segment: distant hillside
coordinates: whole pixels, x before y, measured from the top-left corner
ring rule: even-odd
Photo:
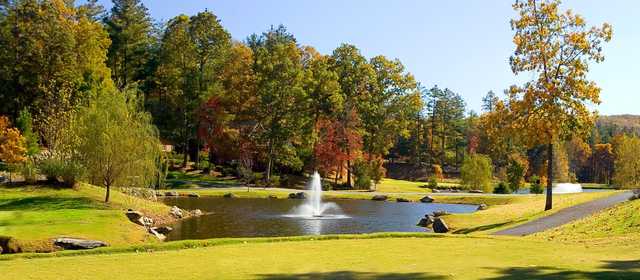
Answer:
[[[599,129],[601,133],[605,131],[609,134],[615,134],[619,132],[633,133],[640,136],[640,115],[613,115],[611,116],[600,116],[596,123],[597,128]]]

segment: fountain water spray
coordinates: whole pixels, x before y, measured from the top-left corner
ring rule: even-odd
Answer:
[[[322,193],[321,178],[317,170],[312,176],[310,183],[311,190],[310,195],[310,199],[309,201],[313,216],[321,216],[322,212],[321,205]]]
[[[337,219],[350,218],[347,216],[342,214],[340,207],[336,204],[332,202],[322,202],[322,185],[321,178],[318,172],[314,172],[309,183],[309,193],[308,191],[309,199],[302,205],[293,209],[294,214],[285,215],[285,216],[295,218],[318,219]]]

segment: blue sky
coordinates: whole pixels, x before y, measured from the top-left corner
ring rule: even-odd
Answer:
[[[513,51],[512,32],[508,22],[514,15],[510,0],[429,1],[425,0],[315,0],[185,0],[173,1],[143,1],[155,19],[165,20],[182,13],[189,15],[208,9],[218,16],[227,30],[238,40],[244,40],[248,35],[266,30],[271,25],[283,24],[293,33],[301,44],[313,46],[321,52],[328,54],[341,43],[350,43],[359,47],[365,56],[370,57],[380,54],[401,60],[423,85],[447,87],[461,94],[467,102],[469,109],[479,111],[482,97],[489,90],[499,93],[510,85],[531,77],[516,77],[511,73],[507,59]],[[614,39],[604,47],[606,59],[603,63],[592,65],[589,77],[602,87],[602,104],[596,108],[602,114],[640,114],[640,90],[638,86],[640,79],[640,1],[630,0],[565,0],[562,6],[583,15],[591,25],[599,25],[606,20],[614,26]],[[101,0],[102,4],[110,8],[110,0]]]

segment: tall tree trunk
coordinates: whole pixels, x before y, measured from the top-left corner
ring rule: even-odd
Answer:
[[[351,163],[349,159],[347,161],[347,186],[348,188],[352,188],[351,175]]]
[[[337,169],[336,168],[335,181],[335,185],[339,184],[338,183],[339,178],[342,171],[342,167],[343,163],[341,161],[340,163]]]
[[[110,186],[108,183],[106,186],[106,192],[105,203],[108,203],[109,202],[110,194]]]
[[[552,208],[552,198],[553,168],[553,143],[549,143],[548,146],[548,160],[547,177],[547,181],[546,198],[545,211],[553,209]]]
[[[196,166],[196,170],[199,170],[200,168],[200,137],[198,133],[196,133],[196,144],[195,142],[196,150],[196,160],[195,158]]]
[[[270,181],[271,177],[272,161],[273,156],[272,149],[272,145],[270,140],[268,146],[268,159],[267,168],[266,181],[268,184],[272,181]]]

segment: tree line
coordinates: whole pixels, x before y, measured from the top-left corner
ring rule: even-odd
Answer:
[[[510,61],[514,73],[532,71],[540,76],[524,85],[510,87],[502,98],[491,91],[485,96],[481,114],[469,112],[462,97],[450,89],[422,86],[399,60],[381,55],[366,59],[355,45],[341,44],[329,54],[321,54],[311,46],[302,46],[284,26],[274,26],[240,41],[234,40],[213,12],[206,10],[194,15],[179,15],[163,23],[154,22],[141,0],[113,0],[113,7],[107,12],[94,0],[78,5],[64,0],[17,0],[0,2],[0,113],[15,123],[23,114],[29,114],[34,129],[29,141],[47,147],[55,146],[63,131],[68,131],[70,120],[83,120],[76,112],[89,112],[91,107],[97,116],[128,119],[126,112],[103,114],[94,105],[108,92],[124,96],[123,100],[102,100],[103,105],[126,104],[130,112],[141,112],[143,130],[175,146],[182,155],[182,165],[195,162],[197,168],[213,168],[217,165],[234,166],[238,176],[252,177],[254,171],[264,172],[265,182],[271,182],[274,174],[294,174],[313,169],[347,187],[367,187],[384,176],[384,161],[405,160],[434,172],[443,168],[446,174],[456,175],[471,155],[486,155],[490,161],[493,173],[507,181],[509,170],[520,170],[517,182],[536,175],[549,181],[568,180],[610,182],[614,175],[613,164],[618,158],[614,138],[589,140],[594,115],[583,106],[584,101],[599,103],[599,88],[585,78],[588,61],[603,61],[600,44],[611,39],[610,25],[587,30],[581,16],[557,11],[558,1],[524,1],[513,4],[520,17],[512,21],[516,50]],[[149,131],[147,123],[153,123],[158,133]],[[547,52],[533,52],[550,44]],[[199,166],[205,156],[210,166]]]

